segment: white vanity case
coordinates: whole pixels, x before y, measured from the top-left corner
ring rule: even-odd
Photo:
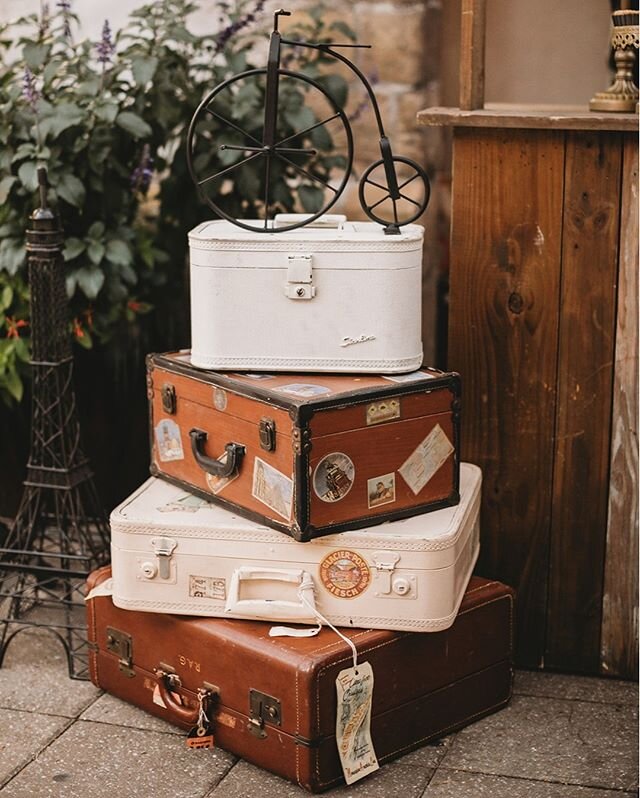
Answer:
[[[372,222],[347,222],[343,216],[326,216],[305,227],[279,233],[253,233],[223,220],[204,222],[190,232],[192,364],[203,369],[229,370],[405,373],[419,368],[422,362],[421,325],[421,301],[423,229],[420,225],[403,226],[399,235],[386,235],[382,226]]]
[[[112,544],[113,603],[123,609],[215,617],[248,618],[282,622],[315,623],[310,604],[335,625],[413,631],[439,631],[452,625],[479,552],[480,468],[463,463],[460,470],[460,504],[433,512],[356,531],[324,536],[301,545],[282,533],[237,516],[161,480],[152,478],[111,514]]]

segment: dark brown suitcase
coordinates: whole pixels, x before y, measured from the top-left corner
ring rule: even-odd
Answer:
[[[367,375],[233,374],[204,371],[191,366],[188,351],[147,357],[147,379],[151,426],[151,473],[220,504],[230,510],[290,534],[298,541],[405,517],[452,505],[459,502],[459,375],[425,368],[415,374],[384,377]]]
[[[107,594],[87,600],[91,679],[98,687],[186,729],[194,726],[197,689],[218,690],[209,710],[217,745],[316,793],[344,781],[336,743],[336,675],[353,664],[350,647],[331,630],[325,628],[314,638],[270,638],[270,623],[192,618],[116,609]],[[360,662],[368,661],[373,669],[374,683],[371,732],[380,765],[504,706],[510,700],[512,679],[513,590],[498,582],[472,577],[457,619],[450,629],[432,634],[341,629],[357,646]],[[89,579],[89,589],[109,578],[109,567],[94,572]],[[182,706],[171,696],[169,689],[182,697]],[[153,702],[161,695],[168,708]]]

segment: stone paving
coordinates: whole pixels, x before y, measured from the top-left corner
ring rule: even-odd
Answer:
[[[152,798],[301,798],[310,794],[219,749],[193,752],[185,747],[183,732],[98,690],[89,683],[68,679],[62,646],[42,630],[21,631],[9,647],[0,677],[0,798],[89,798],[142,796]],[[516,676],[514,697],[509,707],[464,729],[382,767],[378,772],[351,787],[342,787],[323,793],[329,798],[485,798],[620,798],[638,794],[638,685],[612,680],[519,671]]]

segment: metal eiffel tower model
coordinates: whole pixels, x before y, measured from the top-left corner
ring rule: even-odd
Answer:
[[[84,587],[87,574],[109,560],[109,530],[106,516],[97,495],[89,462],[82,452],[73,383],[73,360],[62,252],[64,238],[58,215],[47,206],[47,181],[45,169],[38,169],[40,205],[32,214],[27,232],[27,246],[31,304],[32,375],[33,379],[31,448],[21,504],[4,546],[0,550],[0,668],[8,646],[15,635],[26,628],[41,627],[50,630],[65,646],[70,678],[88,679],[88,651],[84,603]]]

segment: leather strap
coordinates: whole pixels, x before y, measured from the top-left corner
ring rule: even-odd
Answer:
[[[184,706],[178,703],[174,697],[175,690],[172,690],[169,684],[169,675],[163,671],[159,670],[157,672],[159,694],[167,709],[170,712],[179,720],[186,723],[194,724],[197,722],[199,713],[198,707],[193,708]]]

